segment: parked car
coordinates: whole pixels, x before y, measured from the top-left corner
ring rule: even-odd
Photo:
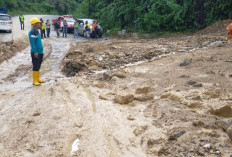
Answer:
[[[7,14],[0,14],[0,30],[6,31],[10,33],[12,32],[13,24],[11,18],[11,16]]]
[[[84,26],[86,21],[88,21],[88,25],[89,23],[91,26],[90,28],[92,32],[92,26],[94,20],[95,19],[78,19],[79,26],[78,33],[79,35],[84,36],[84,29],[85,31]],[[97,35],[98,37],[102,37],[103,31],[102,26],[101,28],[100,24],[98,24]]]

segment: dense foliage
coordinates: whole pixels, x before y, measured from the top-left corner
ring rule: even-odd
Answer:
[[[143,32],[152,32],[167,31],[171,32],[201,29],[219,20],[224,19],[232,18],[232,1],[228,0],[0,0],[0,6],[6,6],[10,12],[17,13],[25,12],[30,13],[68,14],[72,14],[78,17],[88,17],[97,19],[105,29],[119,30],[124,29]]]

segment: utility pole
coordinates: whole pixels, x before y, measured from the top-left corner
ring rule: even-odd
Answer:
[[[89,10],[88,15],[90,19],[90,0],[89,1],[89,7],[88,12]]]

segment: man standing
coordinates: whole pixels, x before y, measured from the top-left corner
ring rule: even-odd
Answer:
[[[46,25],[43,21],[42,19],[41,23],[42,21],[42,38],[46,38],[45,32],[46,26]]]
[[[90,36],[90,23],[89,25],[87,20],[85,23],[84,29],[85,27],[85,32],[84,36],[87,38],[91,37]]]
[[[49,20],[47,20],[46,25],[47,38],[48,37],[50,37],[50,25]]]
[[[77,20],[77,18],[74,24],[74,38],[77,37],[78,37],[78,32],[79,24]]]
[[[58,22],[58,18],[54,24],[55,30],[57,34],[57,38],[61,37],[60,36],[60,26]]]
[[[63,38],[66,37],[67,37],[67,30],[68,24],[65,18],[64,17],[63,24]]]
[[[96,21],[93,21],[92,28],[92,37],[94,40],[97,36],[97,25]]]
[[[19,16],[19,17],[21,28],[21,30],[24,30],[24,16],[23,15]]]
[[[30,20],[30,24],[32,25],[32,28],[28,35],[29,37],[30,44],[31,48],[31,55],[33,67],[33,85],[38,86],[41,84],[39,83],[44,83],[45,81],[40,79],[40,74],[39,69],[40,71],[41,64],[43,60],[43,46],[41,38],[41,36],[38,30],[41,28],[41,21],[37,18],[35,17]]]

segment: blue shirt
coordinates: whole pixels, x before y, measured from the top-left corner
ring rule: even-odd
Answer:
[[[31,47],[31,53],[36,54],[43,54],[43,46],[41,36],[38,30],[34,28],[32,28],[28,35],[29,37],[29,39]]]

